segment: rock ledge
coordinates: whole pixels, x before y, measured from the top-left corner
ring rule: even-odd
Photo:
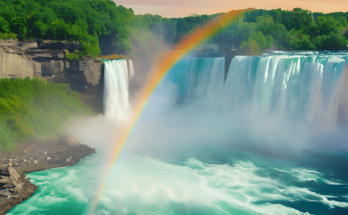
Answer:
[[[27,179],[23,173],[18,173],[14,168],[10,167],[8,168],[0,168],[0,215],[4,214],[12,208],[27,199],[36,191],[38,187],[34,185]]]

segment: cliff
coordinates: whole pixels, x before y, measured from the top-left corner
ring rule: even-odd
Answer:
[[[66,50],[72,48],[78,48],[77,44],[69,44],[49,42],[36,42],[32,41],[22,42],[14,40],[9,40],[5,41],[0,41],[0,78],[10,78],[43,77],[52,82],[69,83],[72,89],[84,93],[94,93],[97,91],[101,78],[103,68],[103,65],[101,61],[91,58],[87,58],[77,61],[70,61],[66,60]]]
[[[48,82],[55,83],[68,83],[72,90],[80,92],[82,96],[81,97],[86,103],[93,106],[96,111],[102,112],[102,106],[103,64],[101,61],[91,58],[87,58],[76,61],[68,61],[66,58],[66,51],[78,48],[78,43],[73,43],[46,41],[34,41],[0,40],[0,78],[9,78],[13,79],[30,77],[28,78],[41,77],[46,78]]]
[[[27,57],[25,53],[26,47],[21,47],[14,43],[0,43],[0,78],[20,78],[31,77],[29,78],[37,77],[41,77],[41,64],[37,62],[31,60]]]

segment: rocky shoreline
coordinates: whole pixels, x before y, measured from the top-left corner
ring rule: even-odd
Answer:
[[[37,186],[30,183],[29,179],[26,179],[23,173],[19,174],[14,168],[11,167],[7,168],[1,168],[0,171],[0,215],[4,214],[12,208],[19,204],[30,197],[37,190]]]
[[[35,140],[27,142],[17,143],[16,146],[16,150],[12,152],[6,152],[0,151],[0,167],[12,167],[21,173],[28,173],[33,172],[40,171],[53,168],[69,166],[76,164],[79,160],[91,154],[95,153],[95,149],[89,147],[76,141],[72,136],[66,136],[54,141],[48,142],[44,142]]]
[[[38,187],[34,185],[27,179],[25,177],[24,173],[28,173],[46,170],[49,169],[61,167],[71,166],[77,163],[82,159],[87,156],[95,153],[95,149],[91,148],[86,145],[79,143],[75,138],[70,135],[66,135],[66,136],[58,138],[54,141],[48,142],[44,142],[35,140],[27,142],[17,143],[16,148],[13,152],[6,152],[0,151],[0,215],[2,215],[31,196],[35,192]]]

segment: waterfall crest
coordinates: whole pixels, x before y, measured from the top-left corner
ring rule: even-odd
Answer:
[[[111,60],[107,61],[104,61],[105,66],[104,69],[104,112],[105,116],[109,119],[118,120],[127,120],[128,118],[129,101],[128,80],[128,69],[126,60]]]
[[[263,112],[279,112],[293,118],[305,119],[307,121],[319,125],[332,125],[337,123],[341,88],[343,74],[348,61],[348,55],[340,54],[331,55],[323,54],[313,54],[307,55],[291,54],[270,54],[261,56],[238,56],[234,58],[230,66],[226,81],[223,97],[229,108],[233,108],[244,103],[249,102],[253,108],[257,109]]]
[[[167,75],[178,88],[179,96],[183,102],[194,101],[203,101],[210,107],[220,110],[250,109],[263,113],[277,113],[292,119],[304,121],[321,126],[330,126],[342,121],[342,116],[346,122],[348,114],[345,95],[346,88],[345,84],[347,79],[345,73],[348,63],[348,53],[302,52],[280,52],[276,53],[269,53],[259,56],[236,56],[232,61],[225,81],[224,77],[224,58],[195,58],[189,57],[179,60]]]

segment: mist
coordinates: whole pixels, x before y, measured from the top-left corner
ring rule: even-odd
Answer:
[[[262,114],[246,106],[234,111],[223,110],[217,111],[213,111],[203,103],[198,101],[187,101],[183,104],[178,104],[176,101],[178,97],[178,89],[168,81],[163,81],[151,97],[140,119],[135,126],[125,149],[126,153],[135,153],[144,155],[161,156],[170,156],[174,154],[179,154],[183,150],[194,150],[206,147],[219,147],[252,151],[274,155],[288,153],[299,153],[308,143],[308,136],[305,126],[292,122],[285,123],[285,119],[281,115],[273,114]]]
[[[149,99],[145,108],[142,113],[140,118],[133,127],[131,134],[122,153],[124,155],[147,155],[162,159],[169,159],[198,150],[203,150],[207,148],[222,148],[230,150],[238,150],[247,151],[278,159],[295,160],[306,150],[318,151],[331,150],[337,151],[347,148],[345,141],[345,123],[320,127],[310,122],[292,117],[281,111],[263,111],[259,108],[255,108],[253,103],[247,101],[239,104],[237,108],[225,108],[229,102],[223,97],[219,97],[221,91],[228,89],[227,85],[224,90],[217,84],[211,84],[219,80],[219,65],[225,63],[213,60],[211,65],[206,62],[202,73],[212,70],[209,77],[201,77],[201,81],[196,90],[188,91],[185,98],[183,98],[182,91],[179,87],[178,78],[173,77],[181,67],[179,62],[158,86]],[[104,151],[111,149],[117,142],[117,138],[124,129],[126,122],[109,120],[102,116],[83,120],[71,129],[79,140]],[[345,84],[345,76],[342,76],[340,84],[337,84],[335,92],[340,98],[340,115],[336,119],[341,119],[346,113],[344,93],[346,89]],[[189,96],[195,96],[200,95],[200,100]],[[132,103],[130,113],[136,104]],[[203,91],[206,95],[201,97]]]
[[[304,124],[292,122],[279,114],[263,114],[252,109],[247,105],[235,111],[213,111],[201,101],[187,101],[181,104],[176,101],[179,95],[177,87],[168,80],[164,80],[157,88],[149,100],[140,118],[134,127],[123,151],[122,155],[146,155],[162,159],[173,159],[183,154],[210,147],[249,151],[277,158],[288,159],[300,153],[310,142],[310,133]],[[94,118],[81,119],[68,129],[82,142],[104,152],[109,152],[116,143],[117,138],[124,129],[127,122],[109,120],[100,115]]]

